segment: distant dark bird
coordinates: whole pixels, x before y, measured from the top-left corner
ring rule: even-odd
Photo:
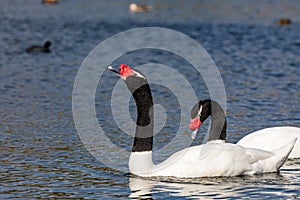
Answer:
[[[26,49],[26,52],[30,53],[35,52],[40,52],[49,53],[50,51],[49,47],[51,46],[51,42],[50,41],[46,41],[44,44],[44,46],[35,45],[30,47]]]
[[[291,19],[287,18],[282,18],[277,21],[278,25],[283,26],[284,25],[288,25],[292,23]]]
[[[53,4],[57,4],[58,2],[58,0],[42,0],[42,3],[45,4],[50,4],[48,5]]]
[[[152,6],[148,5],[140,5],[133,3],[132,2],[129,6],[130,13],[131,12],[145,12],[150,11],[154,8]]]

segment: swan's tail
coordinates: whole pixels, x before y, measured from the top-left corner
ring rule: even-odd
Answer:
[[[297,138],[295,138],[283,146],[276,150],[272,151],[272,156],[269,157],[265,159],[259,160],[253,164],[254,169],[253,172],[256,173],[263,173],[278,172],[282,165],[284,164],[292,150],[297,140]]]

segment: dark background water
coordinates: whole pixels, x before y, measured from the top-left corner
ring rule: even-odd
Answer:
[[[139,195],[150,196],[155,199],[180,198],[222,198],[226,197],[275,198],[299,198],[300,173],[299,160],[288,161],[283,167],[280,174],[269,174],[261,176],[180,180],[152,180],[130,177],[124,172],[115,170],[99,162],[87,151],[79,138],[73,122],[72,109],[72,90],[77,71],[88,53],[98,44],[112,35],[132,28],[154,26],[169,28],[184,33],[199,42],[208,52],[217,64],[224,82],[227,96],[228,138],[229,142],[235,142],[250,132],[266,127],[284,125],[300,126],[300,95],[299,91],[300,65],[300,24],[300,4],[294,1],[146,1],[155,8],[150,12],[142,13],[128,13],[129,1],[62,0],[56,5],[43,5],[37,0],[1,0],[0,5],[0,117],[0,199],[15,198],[29,199],[44,198],[80,198],[95,199],[134,198]],[[188,65],[184,60],[165,52],[141,50],[125,57],[121,62],[138,65],[150,62],[164,63],[180,71],[194,82],[198,98],[208,98],[207,88],[201,85],[198,74],[186,70]],[[174,123],[169,119],[167,126],[155,139],[155,149],[159,149],[171,140],[178,128],[178,108],[170,109],[169,105],[177,105],[176,100],[169,91],[159,86],[153,86],[153,95],[175,119]],[[100,123],[107,124],[106,128],[107,132],[112,132],[117,128],[109,124],[109,116],[101,115],[100,109],[110,109],[102,100],[110,95],[110,81],[117,82],[116,78],[101,85],[102,89],[97,90],[96,106]],[[50,54],[28,54],[24,51],[29,45],[40,44],[49,39],[52,43]],[[129,150],[132,138],[128,136],[117,136],[107,134],[115,144]],[[292,19],[292,25],[279,27],[276,22],[279,17],[288,17]],[[188,129],[188,124],[183,128]]]

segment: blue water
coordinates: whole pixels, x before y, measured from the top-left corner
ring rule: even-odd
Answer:
[[[300,4],[295,1],[249,1],[234,1],[147,1],[153,8],[152,12],[140,13],[128,13],[129,1],[62,0],[56,5],[43,5],[37,0],[20,1],[16,0],[1,0],[0,5],[0,136],[0,199],[72,198],[77,199],[106,199],[151,198],[155,199],[208,198],[253,198],[262,199],[273,198],[296,199],[300,197],[300,160],[288,160],[279,173],[262,175],[224,178],[179,179],[145,179],[131,176],[125,171],[121,171],[105,165],[90,154],[81,141],[74,124],[72,109],[72,92],[76,74],[85,58],[94,47],[111,36],[133,28],[153,26],[168,28],[184,33],[201,44],[214,60],[221,74],[226,90],[228,129],[228,142],[235,142],[250,132],[266,127],[284,125],[300,126],[300,57],[300,16],[299,12]],[[181,73],[191,82],[198,98],[209,98],[209,94],[205,85],[197,72],[183,59],[168,52],[148,49],[129,53],[118,59],[114,63],[128,63],[133,66],[149,63],[158,63],[170,66]],[[114,86],[119,78],[105,72],[96,93],[96,110],[99,123],[104,127],[108,137],[117,146],[129,151],[133,140],[130,136],[121,133],[112,120],[109,100]],[[164,128],[155,137],[154,149],[159,150],[170,142],[178,130],[188,130],[188,123],[179,127],[180,111],[176,97],[168,88],[152,84],[154,100],[163,106],[169,114]],[[27,54],[24,49],[34,44],[41,44],[49,39],[52,43],[50,54]],[[281,17],[289,17],[293,20],[291,25],[279,27],[275,21]],[[131,117],[135,119],[133,99],[130,99]],[[198,143],[204,137],[200,135],[194,143]],[[208,126],[208,122],[203,125],[203,132]],[[105,159],[119,159],[116,152],[115,157]]]

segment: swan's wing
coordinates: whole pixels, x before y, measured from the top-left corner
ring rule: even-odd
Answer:
[[[294,148],[289,156],[289,158],[300,158],[300,128],[288,126],[283,126],[285,127],[273,127],[260,130],[249,134],[242,138],[237,144],[243,146],[243,147],[260,149],[273,152],[279,148],[284,144],[288,143],[290,141],[294,138],[298,138],[298,140],[295,145]]]
[[[267,151],[257,149],[253,148],[245,148],[245,152],[247,155],[249,159],[249,162],[252,164],[258,162],[259,160],[263,160],[271,157],[275,154],[274,153]]]
[[[279,171],[280,168],[285,162],[292,150],[298,138],[294,138],[280,148],[275,151],[271,152],[255,149],[249,148],[245,148],[245,149],[247,153],[250,157],[249,157],[252,162],[253,171],[249,174],[260,173],[264,173],[275,172]]]

